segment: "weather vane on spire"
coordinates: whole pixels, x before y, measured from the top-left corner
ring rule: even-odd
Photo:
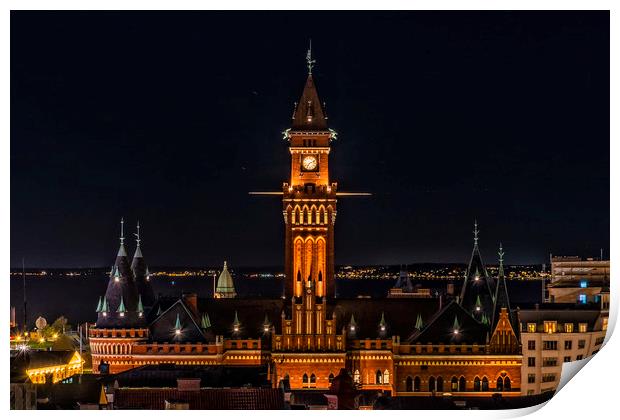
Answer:
[[[499,261],[500,265],[503,264],[503,258],[504,254],[502,244],[500,241],[499,248],[499,253],[498,251]]]
[[[124,220],[125,219],[121,218],[121,229],[120,242],[122,246],[124,243]]]
[[[136,238],[137,247],[140,247],[140,224],[138,220],[137,225],[137,233],[133,234],[137,237]]]
[[[307,51],[306,60],[308,68],[308,74],[311,75],[312,73],[312,69],[317,61],[312,59],[312,45],[311,40],[310,38],[309,44],[309,48]]]
[[[474,225],[474,232],[473,230],[474,236],[474,245],[478,245],[478,236],[479,232],[477,222],[477,220],[475,220]]]

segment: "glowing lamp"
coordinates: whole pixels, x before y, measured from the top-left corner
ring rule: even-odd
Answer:
[[[181,330],[180,329],[176,329],[175,332],[176,335],[180,335],[181,334]]]
[[[43,343],[45,341],[43,337],[42,336],[39,340],[40,343]]]
[[[480,277],[479,279],[479,276],[475,276],[474,280],[477,281],[479,281]]]
[[[239,331],[239,327],[238,326],[234,326],[233,328],[234,332],[238,332]]]
[[[144,316],[143,315],[143,312],[139,312],[138,315],[140,317]]]
[[[107,316],[107,312],[103,311],[105,312],[102,312],[102,314],[105,318]]]
[[[147,275],[146,278],[147,281],[150,280],[150,275]]]
[[[353,326],[351,326],[350,329],[352,332],[355,331],[355,327]]]
[[[480,309],[480,306],[476,306],[476,311],[480,311],[481,307]]]
[[[120,280],[119,276],[115,276],[114,279],[115,282],[119,282]]]
[[[56,332],[54,335],[53,333],[53,338],[56,339],[58,338],[58,334]]]
[[[269,328],[268,327],[264,327],[264,332],[268,332],[269,330]]]
[[[120,317],[124,317],[125,313],[124,312],[120,312]]]
[[[454,329],[453,333],[456,335],[457,334],[459,334],[459,330],[458,329]]]
[[[385,331],[385,326],[381,326],[381,331]]]
[[[16,341],[20,341],[21,339],[21,335],[17,335],[15,339]]]

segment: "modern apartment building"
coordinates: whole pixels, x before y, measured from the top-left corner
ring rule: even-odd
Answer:
[[[583,359],[595,354],[599,351],[604,341],[608,322],[609,292],[599,295],[599,301],[608,304],[553,304],[537,305],[532,309],[520,309],[519,318],[521,333],[523,359],[521,376],[522,382],[521,390],[523,395],[533,395],[555,390],[559,384],[563,362],[571,362]]]

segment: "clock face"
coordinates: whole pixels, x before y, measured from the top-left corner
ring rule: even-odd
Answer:
[[[317,158],[314,156],[310,155],[303,157],[302,163],[303,169],[308,171],[312,171],[317,169],[318,165]]]

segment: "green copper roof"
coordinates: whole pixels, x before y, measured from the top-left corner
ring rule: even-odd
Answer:
[[[354,318],[354,317],[353,313],[351,316],[350,325],[355,326],[357,325]]]
[[[105,296],[104,295],[101,308],[101,312],[108,312],[108,306],[107,301]]]
[[[143,307],[141,295],[139,295],[138,310],[137,308],[138,312],[144,312],[144,307]]]
[[[223,269],[218,279],[216,290],[216,294],[220,297],[227,298],[231,298],[236,297],[236,293],[232,277],[229,272],[227,267],[227,263],[225,260]]]
[[[478,294],[476,300],[475,304],[477,307],[481,307],[482,306],[481,303],[480,297]]]
[[[267,314],[265,314],[265,318],[263,324],[265,326],[267,326],[271,324],[270,322]]]
[[[416,329],[421,330],[423,328],[423,324],[422,317],[420,313],[419,312],[416,321],[415,327]]]
[[[209,317],[208,313],[204,313],[201,320],[201,327],[204,329],[210,328],[211,326],[210,318]]]
[[[381,317],[381,319],[379,325],[382,326],[386,326],[386,320],[385,322],[384,312],[382,312]]]
[[[238,325],[240,324],[238,317],[238,314],[236,310],[235,311],[235,316],[233,324]]]
[[[458,330],[460,327],[456,314],[455,317],[453,325],[453,330]]]
[[[126,312],[126,309],[124,303],[123,298],[121,295],[121,299],[117,312]]]
[[[100,295],[99,298],[98,303],[96,311],[97,313],[101,312],[102,302],[102,298]]]
[[[175,330],[177,330],[181,329],[181,325],[179,315],[178,311],[176,315]]]
[[[158,316],[162,314],[162,311],[161,306],[158,306],[158,309],[156,315]]]

